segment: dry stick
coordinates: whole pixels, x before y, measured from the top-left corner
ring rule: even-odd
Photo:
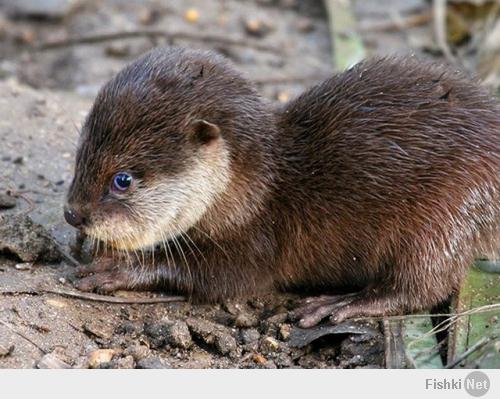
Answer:
[[[331,75],[324,74],[324,78],[322,75],[316,75],[294,76],[278,76],[272,77],[251,79],[253,83],[260,85],[269,84],[277,84],[298,83],[302,83],[317,82],[325,79]]]
[[[397,20],[390,20],[378,22],[373,22],[362,24],[358,27],[358,31],[363,33],[368,32],[391,32],[398,31],[409,28],[421,26],[426,24],[431,21],[433,16],[432,12],[426,10],[423,12],[418,14],[410,15],[406,17],[402,17]]]
[[[42,293],[53,294],[73,298],[81,299],[99,302],[122,304],[151,304],[175,302],[181,302],[187,300],[182,296],[154,297],[149,297],[142,298],[138,297],[134,298],[126,298],[88,293],[70,291],[55,289],[48,289],[42,288],[38,291]]]
[[[489,12],[483,27],[482,32],[479,33],[476,38],[473,42],[471,47],[472,49],[476,48],[478,50],[478,54],[482,55],[481,54],[483,51],[483,47],[486,42],[487,37],[489,33],[493,30],[497,20],[496,16],[500,11],[500,0],[496,0]]]
[[[77,267],[81,266],[81,263],[67,252],[63,246],[54,238],[52,236],[48,236],[48,237],[53,243],[55,245],[59,252],[66,261],[73,266]]]
[[[36,343],[22,333],[18,331],[8,323],[0,319],[0,324],[4,325],[5,327],[28,342],[38,349],[39,350],[44,354],[45,354],[49,353],[41,347]]]
[[[452,314],[443,314],[429,315],[432,316],[450,316],[449,318],[436,325],[435,327],[420,337],[411,342],[409,345],[410,347],[419,341],[426,338],[439,332],[444,331],[457,322],[459,318],[479,313],[485,313],[500,309],[500,304],[493,304],[477,307],[460,313]]]
[[[457,63],[456,57],[452,54],[451,50],[448,45],[446,35],[446,0],[434,0],[433,5],[434,26],[437,44],[438,44],[447,60],[453,64]]]
[[[490,338],[484,337],[466,351],[464,352],[451,363],[445,366],[445,369],[450,369],[454,368],[458,365],[469,356],[486,345],[491,341]]]
[[[39,43],[33,46],[34,50],[39,51],[66,47],[80,45],[101,43],[103,42],[130,38],[147,37],[152,38],[163,37],[170,40],[181,39],[197,40],[203,42],[228,45],[238,47],[251,47],[262,51],[273,52],[281,54],[283,50],[279,48],[245,40],[234,39],[206,34],[202,35],[198,35],[185,32],[169,32],[161,30],[132,30],[128,31],[124,31],[91,35],[76,37]]]
[[[21,212],[21,214],[27,214],[33,211],[36,207],[34,203],[30,198],[25,195],[25,192],[18,191],[14,190],[7,190],[7,195],[17,198],[20,198],[24,200],[29,206],[29,208]]]

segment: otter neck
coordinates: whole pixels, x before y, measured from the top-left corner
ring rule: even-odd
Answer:
[[[200,230],[205,234],[209,234],[213,238],[222,239],[233,236],[235,230],[240,230],[251,224],[253,220],[260,217],[265,210],[275,190],[277,178],[277,169],[276,160],[280,157],[275,153],[277,148],[275,143],[278,138],[278,131],[275,115],[267,112],[261,115],[254,125],[243,122],[241,128],[242,135],[234,134],[234,142],[229,142],[231,152],[230,181],[226,190],[220,195],[193,229]]]

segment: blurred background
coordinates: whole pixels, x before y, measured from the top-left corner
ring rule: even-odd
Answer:
[[[250,78],[256,81],[265,95],[278,101],[286,101],[305,87],[353,64],[365,56],[415,53],[453,64],[479,77],[485,84],[498,91],[500,84],[500,0],[385,0],[373,1],[351,0],[45,0],[0,0],[0,79],[14,78],[32,87],[73,91],[88,98],[94,96],[100,85],[131,60],[152,47],[163,45],[177,45],[214,50],[230,58]]]

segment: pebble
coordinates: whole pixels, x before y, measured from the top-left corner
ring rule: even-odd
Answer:
[[[51,353],[44,355],[38,363],[37,366],[38,369],[67,369],[71,368],[71,366],[52,353]]]
[[[0,193],[0,209],[10,209],[15,207],[16,205],[16,198],[12,196],[5,193]]]
[[[175,347],[183,349],[187,349],[192,346],[193,342],[191,336],[188,326],[186,322],[178,320],[169,325],[166,334],[166,342]]]
[[[287,103],[289,101],[290,97],[290,95],[286,92],[279,92],[276,97],[279,102],[282,103]]]
[[[0,358],[9,356],[14,351],[15,347],[16,346],[12,344],[10,345],[0,344]]]
[[[135,363],[134,358],[130,355],[126,356],[121,358],[116,362],[117,368],[122,369],[132,369],[135,367]]]
[[[128,44],[124,43],[113,43],[106,46],[105,51],[106,55],[114,57],[121,58],[128,56],[130,53],[130,47]]]
[[[41,225],[34,223],[29,216],[24,214],[14,215],[5,214],[0,216],[0,251],[7,251],[18,256],[22,262],[32,262],[38,260],[52,262],[61,260],[61,254],[51,238],[49,232]]]
[[[260,333],[255,329],[245,329],[240,332],[240,337],[241,341],[245,344],[250,344],[259,340],[260,338]]]
[[[235,326],[240,328],[244,328],[255,327],[259,324],[257,319],[254,315],[246,313],[241,313],[236,316],[235,322]]]
[[[269,22],[265,21],[262,19],[253,18],[243,19],[243,25],[245,30],[247,34],[256,37],[261,38],[267,35],[274,29],[273,25]]]
[[[279,327],[279,338],[283,340],[283,341],[287,341],[289,339],[291,332],[292,327],[288,324],[281,324]]]
[[[96,369],[110,362],[115,354],[115,350],[111,349],[99,349],[90,353],[88,357],[88,361],[90,368]]]
[[[31,262],[26,262],[24,263],[19,263],[15,265],[15,268],[18,270],[31,270],[33,266],[33,263]]]
[[[142,369],[167,369],[171,368],[170,364],[165,360],[158,357],[149,357],[147,358],[141,359],[141,360],[137,362],[137,368]]]
[[[136,345],[138,344],[127,347],[124,351],[123,354],[126,356],[131,355],[136,362],[137,362],[150,356],[151,352],[149,348],[144,345]]]
[[[280,344],[279,343],[275,338],[270,337],[267,337],[263,338],[260,344],[260,350],[264,353],[270,353],[275,352],[280,348]]]
[[[85,322],[82,327],[85,332],[93,335],[98,338],[109,339],[113,336],[113,328],[107,325],[100,320],[90,320]]]
[[[169,333],[169,325],[164,322],[160,322],[156,323],[146,323],[144,328],[144,332],[148,338],[149,343],[151,348],[156,349],[161,347],[165,345],[167,336]]]
[[[204,320],[191,318],[186,321],[190,331],[196,337],[201,340],[206,344],[215,347],[220,354],[233,357],[237,355],[237,344],[235,339],[226,327]]]
[[[184,17],[187,22],[194,23],[198,22],[200,15],[199,11],[195,8],[191,8],[187,9],[184,15]]]
[[[267,359],[263,356],[261,354],[255,353],[252,355],[252,359],[255,363],[259,364],[263,364],[267,363]]]

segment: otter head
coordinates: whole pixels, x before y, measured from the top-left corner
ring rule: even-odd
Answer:
[[[83,126],[77,150],[74,178],[70,187],[65,208],[65,218],[70,224],[81,229],[92,238],[102,241],[118,249],[131,250],[153,246],[185,232],[198,222],[226,189],[231,177],[231,153],[228,141],[234,133],[234,124],[238,119],[239,104],[254,96],[254,91],[223,59],[210,53],[176,49],[158,49],[145,55],[127,67],[101,89]]]

